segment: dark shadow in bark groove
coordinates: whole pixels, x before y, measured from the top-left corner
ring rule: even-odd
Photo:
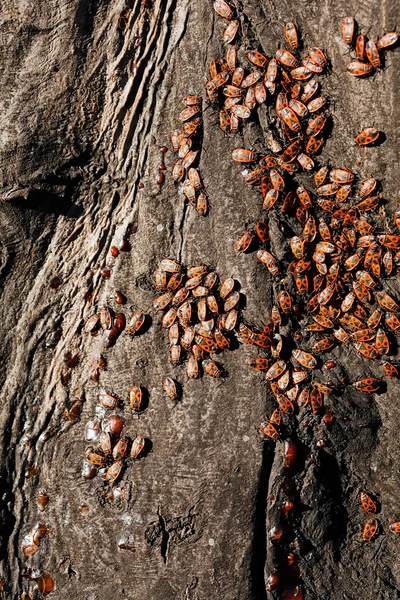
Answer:
[[[23,199],[20,201],[17,199],[13,199],[10,203],[15,207],[24,210],[28,209],[34,212],[40,212],[44,214],[48,214],[58,216],[67,216],[71,218],[77,218],[83,214],[83,209],[79,206],[72,202],[68,196],[63,197],[53,193],[38,189],[34,189],[29,191],[28,199]]]
[[[273,447],[268,442],[264,442],[262,457],[262,461],[260,469],[259,483],[255,500],[255,512],[253,520],[253,533],[250,570],[251,572],[251,598],[254,600],[266,600],[267,597],[265,587],[265,568],[267,549],[266,514],[269,480],[274,456]]]
[[[342,543],[346,536],[347,525],[348,521],[348,515],[346,510],[343,505],[343,493],[341,483],[341,475],[339,466],[335,457],[331,454],[327,452],[320,452],[319,457],[320,470],[322,482],[329,493],[333,503],[333,511],[331,523],[329,530],[330,538],[332,542],[335,558],[338,562],[340,559],[340,548]]]

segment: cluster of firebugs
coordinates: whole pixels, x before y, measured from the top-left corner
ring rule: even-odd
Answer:
[[[196,379],[203,373],[216,378],[223,376],[223,369],[219,364],[210,358],[210,354],[219,353],[231,348],[231,336],[236,329],[243,326],[240,322],[241,295],[236,280],[227,277],[220,285],[218,275],[203,264],[184,269],[182,265],[170,259],[163,259],[155,273],[155,286],[160,293],[155,299],[153,305],[156,311],[165,311],[162,318],[162,327],[168,330],[171,364],[178,365],[185,357],[187,376],[191,379]],[[171,396],[165,389],[165,384],[163,389],[170,398]]]
[[[250,68],[238,65],[236,46],[231,45],[239,31],[239,21],[234,19],[234,10],[223,0],[216,0],[213,7],[219,15],[229,21],[222,38],[229,45],[224,57],[211,60],[206,91],[211,103],[219,105],[219,125],[224,133],[236,133],[259,105],[267,102],[274,107],[281,124],[284,147],[273,154],[261,156],[252,149],[236,148],[231,155],[234,161],[245,164],[244,184],[260,187],[263,216],[254,228],[246,230],[235,244],[237,253],[257,251],[257,259],[263,263],[273,278],[281,276],[279,262],[269,247],[268,212],[277,209],[289,219],[293,219],[298,233],[289,240],[292,261],[285,270],[286,278],[279,283],[269,322],[259,332],[243,323],[238,326],[242,342],[262,348],[265,355],[250,360],[250,368],[263,372],[278,406],[260,428],[264,435],[275,441],[280,438],[279,428],[283,415],[293,415],[296,406],[301,409],[310,406],[313,413],[319,414],[323,411],[324,397],[333,393],[335,387],[315,380],[315,374],[322,354],[341,344],[350,345],[363,357],[380,361],[384,376],[398,379],[399,367],[388,359],[392,344],[391,337],[400,331],[399,304],[384,288],[382,278],[396,276],[400,262],[400,235],[390,230],[388,221],[383,225],[382,210],[378,219],[372,215],[381,207],[380,184],[373,176],[356,186],[356,174],[345,168],[317,167],[315,157],[324,145],[324,134],[329,118],[327,112],[328,98],[320,94],[320,85],[314,76],[323,73],[329,64],[324,52],[318,47],[311,47],[301,59],[298,55],[299,37],[295,24],[287,23],[283,31],[290,49],[280,48],[271,60],[256,49],[247,53]],[[354,76],[368,75],[381,65],[379,52],[397,43],[399,35],[394,32],[383,35],[377,42],[369,41],[361,34],[356,37],[357,62],[348,64],[347,72]],[[302,330],[318,337],[309,349],[295,348],[291,353],[290,362],[281,358],[284,340],[279,332],[282,322],[294,314]],[[313,171],[316,196],[302,185],[297,185],[291,174],[302,171]],[[380,131],[369,126],[356,136],[356,143],[364,147],[379,141]],[[370,393],[378,391],[382,385],[380,379],[369,377],[352,383],[355,390]],[[342,38],[348,45],[353,43],[356,26],[353,17],[346,17],[342,23]],[[378,521],[372,516],[365,524],[361,538],[369,542],[379,530]],[[361,507],[369,514],[377,512],[376,504],[366,492],[361,492]],[[289,281],[293,282],[299,300],[283,286]],[[400,231],[400,211],[393,215],[393,225]],[[400,521],[389,525],[390,532],[400,533]],[[297,330],[292,337],[300,344],[304,336]],[[336,364],[330,360],[325,366],[332,369]],[[300,304],[305,306],[304,318],[300,313]]]
[[[202,112],[201,104],[202,100],[200,96],[196,95],[189,95],[182,98],[182,103],[185,107],[179,114],[178,118],[183,124],[182,130],[177,129],[172,132],[170,137],[172,145],[174,151],[178,153],[178,159],[175,163],[173,168],[172,175],[175,182],[182,182],[183,193],[190,204],[195,207],[199,216],[206,216],[208,209],[208,203],[200,173],[198,169],[193,165],[198,162],[200,153],[201,134]]]
[[[114,484],[121,475],[127,458],[136,459],[140,458],[146,448],[146,439],[139,435],[132,442],[128,436],[120,436],[124,425],[124,420],[120,415],[114,414],[107,418],[102,426],[97,418],[93,419],[86,424],[85,435],[87,441],[96,442],[97,447],[90,446],[86,448],[82,474],[88,480],[98,475],[110,484]],[[126,319],[123,313],[114,314],[109,307],[100,307],[98,311],[94,313],[86,320],[83,331],[94,335],[98,335],[99,330],[104,333],[107,347],[112,346],[125,327]],[[133,385],[129,393],[129,404],[133,413],[138,413],[142,410],[145,391],[140,385]],[[139,311],[131,316],[127,326],[127,333],[132,336],[139,334],[143,328],[146,318],[145,314]],[[104,391],[98,394],[98,403],[106,409],[115,410],[121,405],[120,398]],[[115,493],[106,493],[106,498],[111,500],[118,499],[120,495],[120,489]]]
[[[209,101],[220,106],[219,125],[224,133],[236,133],[257,107],[273,98],[275,111],[282,127],[284,148],[273,154],[260,157],[253,149],[237,148],[232,153],[233,160],[248,167],[244,174],[244,184],[260,187],[263,215],[253,228],[245,231],[235,245],[236,252],[254,252],[274,279],[281,275],[280,263],[271,252],[267,213],[279,206],[280,213],[295,220],[298,233],[288,241],[293,258],[286,272],[293,282],[300,301],[284,288],[282,279],[268,323],[260,330],[250,327],[241,317],[241,297],[236,280],[229,278],[220,283],[216,272],[203,265],[186,268],[174,260],[164,258],[155,272],[155,285],[159,293],[154,302],[155,311],[163,311],[162,325],[168,332],[171,363],[176,366],[185,359],[188,378],[193,379],[205,374],[218,378],[224,375],[222,367],[209,356],[231,348],[231,337],[236,331],[243,342],[261,349],[265,355],[250,359],[249,368],[264,373],[277,405],[269,419],[260,425],[261,433],[275,441],[280,438],[279,427],[284,416],[309,406],[316,415],[323,411],[324,398],[333,392],[333,385],[317,381],[314,376],[322,354],[339,344],[352,345],[358,353],[368,359],[379,360],[385,375],[391,379],[400,376],[397,365],[389,361],[392,335],[400,331],[399,304],[383,288],[381,279],[396,275],[400,261],[400,235],[379,229],[371,215],[381,206],[379,182],[371,177],[357,186],[357,198],[353,200],[356,175],[348,169],[320,167],[314,175],[315,195],[289,177],[297,171],[316,171],[316,156],[322,149],[329,116],[327,112],[328,98],[320,94],[320,83],[313,77],[326,71],[328,60],[320,48],[312,47],[300,59],[298,31],[293,23],[286,23],[284,33],[289,49],[280,48],[271,60],[255,49],[248,52],[249,69],[238,64],[236,48],[232,45],[239,31],[239,21],[234,18],[234,10],[223,0],[214,0],[214,11],[229,22],[222,37],[228,48],[225,57],[211,60],[206,90]],[[86,449],[82,473],[87,480],[99,475],[112,486],[105,495],[110,501],[122,498],[124,489],[113,486],[122,473],[127,458],[138,459],[145,451],[147,440],[139,435],[133,440],[121,435],[125,419],[113,413],[102,423],[95,417],[86,424],[86,439],[97,444]],[[200,152],[201,96],[188,95],[182,101],[184,108],[178,116],[184,127],[171,133],[171,143],[178,157],[173,169],[173,180],[181,183],[186,198],[203,217],[208,211],[207,199],[197,164]],[[344,43],[354,46],[356,58],[347,65],[347,72],[355,77],[368,76],[381,66],[380,51],[397,44],[399,36],[396,32],[386,33],[375,42],[357,32],[353,16],[342,20],[341,30]],[[125,315],[103,306],[86,320],[83,331],[95,335],[104,332],[107,347],[113,346],[125,327],[129,335],[137,335],[142,330],[146,317],[141,311],[132,315],[127,327]],[[312,345],[311,351],[294,348],[290,362],[281,358],[285,338],[279,333],[281,324],[294,313],[303,331],[320,336]],[[38,552],[41,538],[50,533],[46,525],[38,523],[22,542],[22,551],[26,559]],[[368,146],[379,141],[380,133],[375,127],[366,127],[354,139],[359,146]],[[134,385],[129,392],[129,403],[133,414],[141,412],[145,390],[139,385]],[[370,377],[352,383],[356,390],[369,393],[378,391],[382,385],[379,379]],[[379,522],[370,515],[363,528],[362,539],[369,542],[378,532]],[[179,396],[178,382],[167,376],[162,383],[165,395],[175,401]],[[46,595],[54,590],[54,580],[47,572],[35,579],[40,591]],[[377,503],[365,491],[360,494],[360,505],[368,515],[377,514]],[[121,402],[116,396],[102,391],[98,396],[99,404],[113,411]],[[270,592],[279,585],[279,575],[273,572],[266,584]],[[40,491],[37,501],[43,511],[49,501],[47,495]],[[391,532],[400,534],[400,521],[388,524]],[[400,211],[393,215],[395,228],[400,231]],[[292,337],[300,344],[304,335],[297,330]],[[304,321],[300,321],[299,304],[305,305]],[[301,588],[296,586],[293,597],[302,598]],[[93,378],[96,382],[102,366],[100,361]],[[329,360],[324,366],[332,369],[336,364]]]
[[[327,112],[328,98],[320,94],[320,86],[313,76],[324,73],[329,62],[320,47],[311,47],[301,60],[298,56],[299,36],[294,23],[286,23],[284,31],[290,50],[281,47],[271,60],[255,49],[248,52],[250,70],[238,65],[236,48],[230,45],[224,58],[211,60],[206,91],[211,103],[220,105],[219,124],[224,133],[236,133],[257,107],[273,98],[276,113],[281,123],[285,146],[280,152],[261,157],[253,150],[239,147],[232,152],[232,159],[249,167],[244,174],[244,184],[260,187],[264,214],[252,229],[246,230],[234,246],[241,253],[257,250],[257,259],[263,263],[274,279],[281,274],[281,269],[269,246],[270,238],[266,215],[273,207],[297,222],[298,234],[288,241],[293,258],[287,270],[306,309],[302,330],[322,336],[312,344],[312,352],[296,347],[291,354],[291,363],[281,358],[284,339],[279,332],[282,321],[299,311],[299,304],[289,291],[280,288],[268,322],[260,331],[250,327],[241,317],[241,297],[236,280],[229,278],[220,283],[217,273],[203,264],[187,268],[172,259],[163,259],[155,273],[155,284],[159,294],[154,301],[154,309],[163,312],[162,325],[168,332],[171,363],[176,366],[185,358],[188,377],[192,379],[205,374],[218,378],[223,375],[223,368],[209,356],[231,348],[231,337],[236,331],[244,343],[258,347],[265,355],[250,359],[250,368],[264,373],[278,406],[260,428],[264,435],[275,441],[280,438],[279,428],[283,414],[289,415],[308,406],[317,414],[323,411],[324,398],[333,392],[333,386],[317,381],[314,376],[322,355],[338,344],[352,345],[365,358],[380,360],[386,377],[398,378],[398,367],[387,359],[391,345],[390,336],[400,331],[399,305],[382,287],[381,278],[395,275],[400,261],[400,235],[388,231],[377,231],[371,215],[381,204],[378,181],[371,177],[358,186],[357,199],[353,201],[356,175],[348,169],[320,167],[314,175],[316,198],[302,185],[297,186],[289,176],[301,170],[316,170],[315,157],[325,144],[324,131],[329,119]],[[86,480],[99,475],[111,485],[118,481],[128,457],[136,460],[145,451],[146,439],[139,435],[133,440],[121,435],[125,419],[114,413],[101,424],[97,417],[88,422],[85,432],[86,439],[97,444],[86,449],[82,473]],[[183,99],[184,108],[179,116],[184,129],[171,132],[171,143],[179,157],[173,168],[173,180],[182,183],[183,193],[201,216],[207,214],[207,199],[197,164],[200,152],[201,96],[189,95]],[[347,72],[354,76],[366,76],[381,66],[379,51],[395,44],[400,36],[393,32],[382,36],[376,43],[359,34],[355,41],[356,60],[347,64]],[[113,315],[109,308],[103,306],[86,320],[83,331],[94,335],[103,330],[107,347],[111,347],[127,325],[124,313]],[[240,30],[232,8],[223,0],[216,0],[213,5],[217,13],[229,21],[223,36],[224,42],[231,45]],[[23,555],[28,558],[37,552],[42,537],[48,534],[47,526],[39,524],[22,540]],[[133,413],[141,412],[145,390],[138,384],[130,389],[129,402]],[[357,135],[356,143],[364,146],[376,143],[381,132],[369,126]],[[356,390],[370,393],[380,390],[381,380],[370,377],[352,383]],[[342,38],[348,44],[353,44],[356,26],[352,16],[342,21]],[[145,314],[137,311],[130,320],[126,331],[137,336],[145,322]],[[163,391],[168,398],[178,400],[179,390],[176,381],[167,376],[163,381]],[[371,516],[364,525],[362,538],[369,542],[377,532],[380,524]],[[97,398],[106,409],[116,409],[121,403],[116,396],[102,391]],[[365,491],[360,496],[361,507],[370,515],[377,513],[377,504]],[[122,497],[123,489],[112,487],[106,498],[113,500]],[[279,577],[273,573],[268,584],[269,592],[278,585]],[[400,533],[400,521],[388,525],[391,532]],[[52,591],[54,584],[50,577],[42,592]],[[400,230],[400,211],[394,215],[394,225]],[[303,335],[295,331],[293,338],[301,343]],[[329,360],[325,367],[330,368],[336,364]]]

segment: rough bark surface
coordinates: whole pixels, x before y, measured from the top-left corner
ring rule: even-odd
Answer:
[[[155,0],[144,10],[140,1],[28,0],[18,3],[2,0],[0,30],[2,48],[0,138],[1,393],[0,445],[1,457],[1,575],[5,583],[2,597],[16,599],[35,586],[23,577],[25,565],[53,574],[57,585],[52,599],[124,599],[241,600],[266,598],[265,581],[276,558],[266,536],[290,487],[295,485],[296,516],[292,523],[293,537],[301,541],[300,565],[305,599],[391,599],[400,598],[399,538],[382,534],[369,544],[361,544],[360,533],[363,522],[358,503],[359,489],[372,490],[379,498],[381,524],[400,519],[398,498],[400,457],[398,381],[390,382],[382,395],[362,396],[350,390],[330,401],[337,421],[329,428],[312,419],[297,418],[292,434],[301,449],[300,465],[291,481],[283,481],[282,444],[262,443],[256,427],[274,406],[261,377],[246,367],[254,350],[241,346],[221,358],[229,376],[222,383],[206,378],[188,382],[183,368],[170,366],[166,337],[152,308],[154,293],[152,274],[161,257],[168,256],[190,264],[212,264],[222,277],[236,277],[247,299],[246,320],[264,323],[274,301],[271,280],[253,255],[236,255],[233,244],[246,225],[258,220],[261,196],[242,185],[241,169],[230,160],[231,149],[241,145],[267,151],[269,111],[263,108],[259,121],[245,127],[242,136],[226,137],[217,126],[217,111],[206,102],[204,88],[210,58],[222,55],[223,21],[215,15],[210,0]],[[398,208],[399,51],[388,53],[384,70],[364,82],[345,75],[348,51],[340,38],[339,21],[347,14],[354,14],[363,30],[373,36],[395,29],[400,15],[395,3],[333,0],[314,2],[234,0],[244,33],[239,54],[257,47],[269,56],[281,45],[283,24],[290,19],[298,24],[306,44],[326,48],[333,70],[320,80],[330,98],[334,127],[323,154],[323,163],[351,168],[361,178],[374,175],[383,181],[387,214]],[[104,481],[81,478],[85,423],[95,414],[99,388],[114,392],[124,399],[127,435],[143,434],[152,440],[152,453],[126,469],[122,484],[129,490],[123,503],[112,504],[103,500]],[[170,177],[160,189],[156,182],[161,146],[169,143],[169,134],[176,126],[181,97],[191,92],[203,95],[204,128],[200,166],[212,208],[206,219],[189,210]],[[139,309],[152,316],[152,325],[138,339],[122,335],[113,349],[104,350],[104,338],[83,335],[82,322],[97,306],[108,305],[118,312],[113,296],[116,288],[127,296],[126,314]],[[325,377],[380,375],[379,369],[342,347],[331,354],[340,367]],[[27,561],[21,555],[21,540],[39,520],[51,529],[36,555]],[[366,152],[353,144],[354,135],[369,124],[386,133],[385,143]],[[131,415],[127,401],[129,389],[136,382],[149,389],[149,406],[138,418]],[[175,407],[162,396],[161,380],[169,374],[183,383],[183,399]],[[83,389],[86,398],[79,422],[65,423],[61,418],[70,400]],[[110,258],[110,245],[119,243],[131,223],[138,224],[130,252]],[[80,359],[66,386],[61,383],[64,353],[78,349]],[[101,351],[107,356],[108,366],[97,385],[88,378],[92,360]],[[272,221],[272,243],[278,258],[284,257],[287,233]],[[34,496],[44,488],[51,499],[44,513],[39,513]],[[101,279],[98,268],[106,264],[111,267],[111,279]],[[330,444],[317,452],[316,443],[323,436]],[[56,275],[62,280],[57,290],[49,285]],[[174,158],[171,151],[165,157],[170,170]]]

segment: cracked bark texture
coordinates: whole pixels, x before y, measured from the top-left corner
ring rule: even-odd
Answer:
[[[381,523],[400,518],[398,498],[400,457],[398,383],[389,381],[386,394],[363,397],[351,391],[331,401],[337,420],[328,430],[314,421],[311,428],[298,418],[291,434],[301,449],[298,467],[290,481],[283,470],[282,444],[261,443],[256,427],[274,406],[261,377],[249,371],[245,363],[255,352],[246,346],[221,356],[229,377],[221,383],[207,378],[187,382],[183,368],[172,369],[159,317],[152,311],[152,273],[163,255],[182,260],[186,264],[212,264],[222,277],[236,277],[247,297],[246,320],[265,323],[274,298],[271,280],[254,256],[234,253],[234,241],[260,214],[260,194],[243,186],[239,166],[231,163],[230,152],[240,145],[268,151],[270,109],[260,109],[260,122],[247,125],[240,136],[225,137],[216,125],[218,112],[205,101],[204,91],[209,59],[223,55],[222,35],[224,24],[206,0],[155,0],[144,10],[140,1],[26,0],[17,4],[4,0],[0,9],[1,69],[0,207],[1,327],[1,575],[6,584],[1,597],[16,599],[33,586],[24,577],[20,541],[36,522],[45,522],[51,531],[28,564],[55,577],[54,599],[265,599],[265,578],[273,568],[274,552],[265,534],[277,522],[277,508],[294,485],[297,515],[292,524],[293,534],[305,548],[299,559],[305,598],[392,600],[400,596],[399,539],[384,534],[368,545],[360,542],[363,520],[357,495],[364,487],[378,495]],[[388,52],[384,70],[364,82],[345,75],[349,52],[340,38],[339,23],[346,14],[354,14],[363,32],[374,36],[395,29],[400,15],[395,3],[333,0],[314,2],[234,0],[244,33],[238,56],[256,47],[271,56],[281,44],[283,25],[288,19],[297,22],[306,45],[325,48],[333,66],[330,74],[321,78],[324,92],[330,96],[334,127],[320,161],[353,169],[361,179],[372,175],[382,180],[388,213],[398,208],[399,52]],[[130,491],[122,505],[102,501],[103,481],[84,481],[80,474],[85,424],[94,414],[99,387],[126,399],[134,382],[149,389],[149,408],[137,419],[125,412],[127,435],[143,434],[152,440],[153,452],[124,472],[123,483]],[[170,177],[161,189],[155,182],[162,147],[175,127],[182,97],[190,92],[203,95],[204,130],[200,166],[211,205],[209,217],[201,218],[185,205]],[[82,323],[95,306],[110,305],[115,311],[114,289],[121,290],[129,300],[122,312],[142,310],[153,317],[152,327],[137,339],[122,335],[113,349],[105,351],[101,339],[82,335]],[[336,348],[331,355],[352,377],[381,372],[349,350]],[[386,132],[385,144],[365,152],[353,144],[354,134],[370,124]],[[162,397],[161,380],[169,374],[183,383],[183,401],[174,408]],[[82,388],[86,398],[79,422],[63,424],[61,417],[70,399]],[[131,251],[112,260],[109,246],[120,241],[130,223],[138,224]],[[60,382],[64,352],[80,349],[80,361],[66,387]],[[109,364],[98,385],[88,379],[91,361],[102,350]],[[272,219],[272,250],[283,259],[287,233]],[[34,497],[43,487],[51,498],[45,513],[39,513]],[[102,280],[98,267],[110,264],[111,279]],[[314,444],[324,435],[330,446],[317,453]],[[49,285],[55,275],[63,282],[56,290]],[[52,333],[60,327],[62,339],[53,344]],[[168,170],[174,162],[171,150],[166,156]],[[126,28],[121,26],[120,15],[127,16]],[[275,506],[267,498],[272,492],[277,499]],[[26,477],[32,465],[38,473]]]

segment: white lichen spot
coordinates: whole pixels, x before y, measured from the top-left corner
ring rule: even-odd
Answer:
[[[208,542],[209,546],[214,546],[215,544],[215,540],[213,538],[209,538]]]
[[[132,518],[130,514],[129,513],[125,513],[120,517],[123,522],[127,525],[131,525],[132,521]]]
[[[162,232],[164,228],[163,224],[159,223],[161,224],[158,224],[156,229],[157,229],[158,232]]]
[[[242,438],[243,442],[248,442],[250,439],[251,438],[247,435],[244,435]]]
[[[133,522],[138,524],[142,524],[143,522],[142,516],[138,513],[134,512],[132,512],[132,518]]]

